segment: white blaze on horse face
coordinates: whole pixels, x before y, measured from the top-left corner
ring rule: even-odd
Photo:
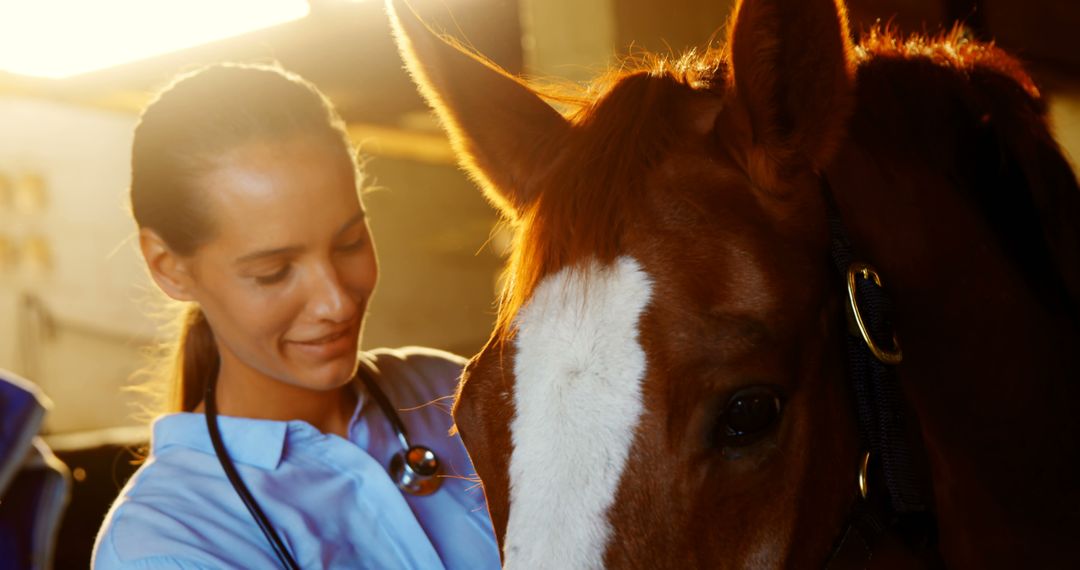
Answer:
[[[650,299],[652,282],[633,258],[622,257],[606,268],[592,261],[573,269],[565,269],[544,279],[517,317],[514,403],[517,411],[511,425],[513,448],[510,463],[510,509],[505,541],[506,568],[572,570],[602,568],[605,549],[612,531],[606,514],[615,496],[643,408],[642,386],[647,359],[638,339],[638,322]]]

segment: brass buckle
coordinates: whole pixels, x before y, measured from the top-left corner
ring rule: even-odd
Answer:
[[[878,346],[871,337],[862,317],[858,305],[857,298],[856,275],[860,275],[864,279],[871,279],[877,287],[882,287],[881,279],[875,269],[868,264],[860,262],[854,262],[849,267],[847,275],[847,284],[851,308],[860,334],[874,356],[881,362],[888,365],[896,365],[902,361],[902,352],[897,338],[894,332],[892,349],[884,349]]]
[[[868,468],[871,455],[869,451],[868,451],[863,454],[860,464],[857,481],[858,485],[858,490],[862,499],[866,499],[868,495]]]

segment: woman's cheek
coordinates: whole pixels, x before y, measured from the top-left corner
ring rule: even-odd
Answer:
[[[242,319],[248,323],[251,332],[259,331],[264,336],[285,337],[289,329],[302,309],[302,303],[297,303],[297,296],[294,287],[285,286],[275,291],[271,288],[266,288],[254,294],[250,294],[234,300],[233,306],[240,308],[243,313]]]

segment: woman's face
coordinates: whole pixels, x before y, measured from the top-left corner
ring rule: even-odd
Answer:
[[[377,280],[376,254],[357,190],[353,165],[341,150],[311,137],[289,140],[252,143],[222,156],[221,166],[199,180],[216,232],[187,260],[194,299],[201,305],[222,353],[222,373],[258,374],[307,389],[329,390],[347,383],[355,372],[359,339],[365,310]]]

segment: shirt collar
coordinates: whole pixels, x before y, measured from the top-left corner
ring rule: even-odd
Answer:
[[[223,444],[233,462],[250,465],[266,470],[273,470],[278,466],[284,451],[289,422],[226,416],[218,416],[218,424]],[[153,422],[151,446],[153,454],[157,455],[170,446],[180,446],[190,448],[211,455],[215,454],[207,428],[205,414],[184,412],[162,416]]]
[[[293,430],[318,433],[313,426],[301,420],[281,421],[219,415],[217,419],[223,445],[232,461],[268,470],[276,469],[283,457],[291,425]],[[162,416],[153,421],[152,428],[151,450],[154,455],[171,446],[180,446],[190,448],[211,455],[215,454],[207,428],[205,414],[182,412]],[[366,399],[362,383],[354,380],[353,385],[358,397],[357,405],[350,420],[348,428],[349,434],[358,420]]]

